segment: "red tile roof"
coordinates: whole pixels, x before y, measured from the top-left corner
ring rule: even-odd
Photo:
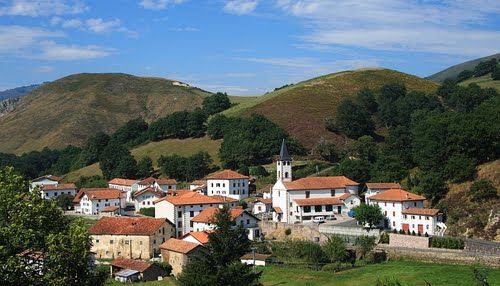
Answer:
[[[368,199],[372,200],[385,201],[395,201],[399,202],[408,201],[421,201],[426,200],[426,198],[422,196],[412,193],[409,192],[402,189],[391,189],[384,192],[379,193],[368,197]]]
[[[131,186],[139,181],[131,179],[115,178],[114,178],[107,183],[110,184],[126,186]]]
[[[167,196],[154,202],[157,203],[164,200],[169,202],[174,205],[185,205],[214,204],[218,204],[231,202],[235,202],[238,200],[227,197],[219,196],[209,196],[203,195],[193,191],[191,191],[181,195],[173,196]]]
[[[90,199],[88,200],[103,199],[116,199],[122,197],[123,197],[124,192],[121,191],[116,189],[108,188],[82,188],[77,194],[72,202],[76,203],[80,202],[81,198],[85,195]]]
[[[160,191],[152,187],[148,187],[146,188],[136,192],[133,194],[133,198],[139,197],[141,195],[146,193],[150,193],[155,195],[156,197],[160,198],[166,195],[163,191]]]
[[[153,183],[157,180],[153,177],[149,177],[147,178],[146,178],[138,182],[139,185],[148,185],[155,184]]]
[[[103,217],[89,229],[89,233],[93,235],[113,234],[116,235],[153,235],[166,221],[165,219],[145,217]]]
[[[438,214],[439,213],[439,209],[423,208],[409,208],[402,211],[403,214],[423,215],[430,216],[434,216]]]
[[[344,188],[347,186],[356,186],[360,184],[344,176],[335,176],[333,177],[307,177],[290,182],[285,182],[283,183],[288,190],[305,190],[328,189],[335,189]]]
[[[250,177],[240,174],[239,173],[229,169],[226,169],[213,174],[206,177],[207,180],[211,180],[220,179],[224,180],[241,179],[247,179]]]
[[[317,198],[297,199],[293,200],[300,206],[305,206],[324,205],[343,205],[343,204],[338,197],[332,197],[328,198]]]
[[[367,188],[372,189],[400,189],[401,187],[399,183],[366,183]]]
[[[42,191],[57,190],[76,190],[76,188],[75,184],[71,183],[66,184],[49,185],[45,185],[42,187]]]
[[[276,213],[281,214],[283,213],[282,209],[279,207],[275,207],[273,208]]]
[[[124,269],[128,269],[135,270],[141,272],[143,272],[149,268],[152,264],[145,261],[132,259],[128,259],[123,257],[118,257],[112,261],[111,264],[112,266]]]
[[[170,238],[170,239],[166,241],[162,244],[160,246],[161,249],[163,249],[180,253],[187,254],[192,251],[199,247],[203,247],[201,245],[194,243],[174,238]]]
[[[192,182],[191,181],[190,185],[206,185],[206,180],[196,180]]]
[[[101,210],[101,212],[114,212],[120,208],[117,206],[108,206]]]
[[[160,185],[176,185],[177,183],[178,182],[174,179],[156,179],[156,182]]]
[[[182,237],[183,241],[186,237],[191,236],[202,244],[207,244],[209,241],[209,232],[205,231],[200,231],[196,232],[191,232],[186,234]]]
[[[259,199],[255,202],[261,202],[265,204],[272,204],[272,199],[270,198],[266,199]]]
[[[214,221],[214,219],[216,214],[219,210],[220,209],[213,207],[209,207],[211,208],[207,208],[202,211],[197,215],[191,219],[192,222],[209,223],[215,222]],[[241,208],[233,208],[229,210],[231,217],[231,218],[234,222],[234,220],[245,212],[246,211]]]

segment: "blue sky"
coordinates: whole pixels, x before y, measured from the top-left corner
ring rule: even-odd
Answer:
[[[182,81],[212,91],[223,91],[237,95],[260,94],[282,85],[341,70],[379,66],[423,76],[429,75],[451,65],[467,60],[500,52],[500,1],[434,1],[428,0],[412,1],[388,0],[384,1],[304,0],[107,0],[94,1],[86,0],[0,0],[0,90],[17,86],[54,80],[70,74],[82,72],[122,72],[136,75],[164,77]]]

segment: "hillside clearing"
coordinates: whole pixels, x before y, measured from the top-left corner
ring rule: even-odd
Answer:
[[[500,92],[500,80],[493,80],[491,77],[491,73],[488,74],[480,77],[474,77],[459,83],[459,85],[463,86],[467,86],[472,83],[477,83],[480,87],[485,88],[493,88]]]

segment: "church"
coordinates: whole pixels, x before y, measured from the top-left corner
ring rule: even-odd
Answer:
[[[344,176],[316,177],[307,177],[295,180],[293,179],[292,164],[292,159],[289,154],[285,141],[283,139],[281,147],[279,158],[276,163],[277,168],[276,173],[276,182],[272,188],[272,194],[273,220],[290,224],[311,221],[314,217],[332,218],[338,215],[346,215],[353,208],[360,205],[360,199],[358,195],[359,184],[356,182]]]

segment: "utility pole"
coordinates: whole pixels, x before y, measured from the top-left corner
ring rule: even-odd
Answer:
[[[256,273],[256,249],[258,248],[254,247],[251,247],[251,248],[253,255],[253,272]]]

